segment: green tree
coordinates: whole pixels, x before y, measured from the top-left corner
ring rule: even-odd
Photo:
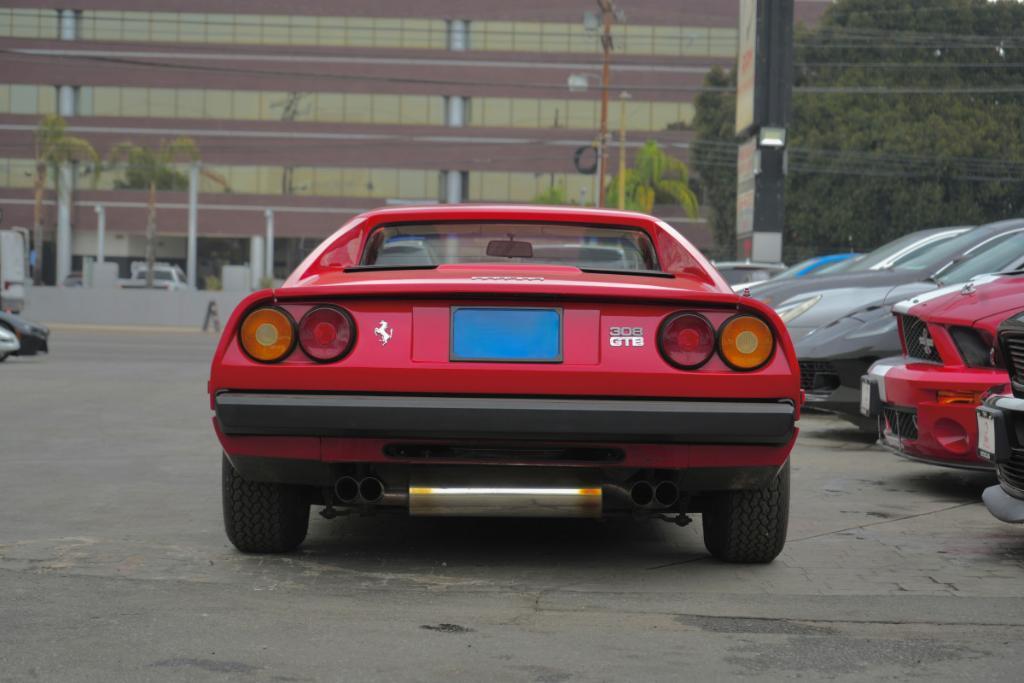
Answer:
[[[33,240],[36,253],[36,261],[33,278],[35,284],[41,284],[42,272],[42,211],[43,197],[49,173],[53,175],[55,190],[60,194],[59,181],[59,170],[62,166],[76,162],[91,162],[93,177],[96,178],[99,171],[99,155],[91,144],[85,139],[67,134],[65,119],[55,115],[47,115],[41,120],[34,134],[35,160],[34,193],[34,213]]]
[[[185,190],[188,186],[188,177],[175,167],[180,162],[197,162],[199,158],[199,148],[191,138],[180,137],[168,142],[162,140],[156,149],[145,147],[129,142],[120,143],[111,150],[108,160],[112,166],[124,166],[124,178],[115,181],[115,187],[122,189],[144,189],[148,191],[148,205],[145,253],[147,266],[146,287],[153,287],[157,229],[156,210],[156,190]],[[201,174],[228,189],[228,183],[220,175],[201,168]]]
[[[625,208],[650,214],[655,203],[680,205],[689,217],[696,217],[699,210],[698,201],[689,184],[689,172],[685,163],[665,152],[652,140],[648,140],[637,153],[631,168],[627,168],[625,174]],[[606,205],[611,206],[618,206],[619,177],[615,175],[606,189]]]
[[[786,257],[793,260],[813,252],[850,247],[865,250],[917,228],[956,224],[974,224],[1022,214],[1024,207],[1024,70],[1015,67],[1024,57],[1018,37],[1024,29],[1024,3],[971,0],[838,0],[828,9],[817,28],[797,31],[795,86],[786,193]],[[734,99],[731,94],[703,93],[697,101],[694,167],[703,184],[720,245],[734,239],[728,217],[728,195],[735,192],[735,141],[732,137]]]
[[[566,191],[563,185],[554,184],[534,197],[531,203],[549,205],[569,205],[573,203],[568,199]]]
[[[734,132],[735,102],[735,81],[733,73],[716,66],[704,78],[705,91],[701,92],[696,99],[696,112],[692,124],[697,136],[691,146],[691,158],[693,167],[698,176],[701,200],[708,209],[708,219],[715,239],[717,256],[730,258],[735,250],[736,190],[736,165],[735,150],[737,139]]]

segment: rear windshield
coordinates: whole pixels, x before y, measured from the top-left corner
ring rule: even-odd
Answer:
[[[372,233],[363,252],[360,265],[392,268],[434,266],[443,264],[478,263],[520,263],[574,266],[585,270],[642,271],[659,271],[659,266],[653,245],[645,232],[635,229],[535,223],[460,223],[456,224],[408,224],[380,227]]]

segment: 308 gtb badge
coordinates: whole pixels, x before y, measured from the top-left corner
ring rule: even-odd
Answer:
[[[609,328],[609,345],[612,347],[644,347],[644,331],[642,327],[633,327],[613,326]]]

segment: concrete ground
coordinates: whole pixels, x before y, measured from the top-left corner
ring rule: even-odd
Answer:
[[[242,556],[228,544],[221,526],[218,450],[204,386],[214,339],[194,333],[108,332],[78,328],[54,330],[51,356],[12,358],[0,365],[0,680],[147,681],[479,680],[548,682],[743,678],[820,680],[909,679],[1021,680],[1019,644],[1024,638],[1024,529],[997,523],[978,501],[990,477],[904,462],[879,449],[836,418],[806,415],[794,457],[792,518],[786,551],[770,566],[729,566],[712,561],[704,552],[698,524],[682,529],[660,522],[616,522],[313,517],[309,539],[298,554],[281,557]]]

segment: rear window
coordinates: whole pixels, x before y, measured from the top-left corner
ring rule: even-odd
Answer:
[[[380,227],[372,233],[362,254],[361,265],[383,267],[421,267],[465,263],[519,263],[572,266],[587,270],[642,271],[660,271],[653,245],[645,232],[635,229],[570,225],[523,223],[408,224]]]

